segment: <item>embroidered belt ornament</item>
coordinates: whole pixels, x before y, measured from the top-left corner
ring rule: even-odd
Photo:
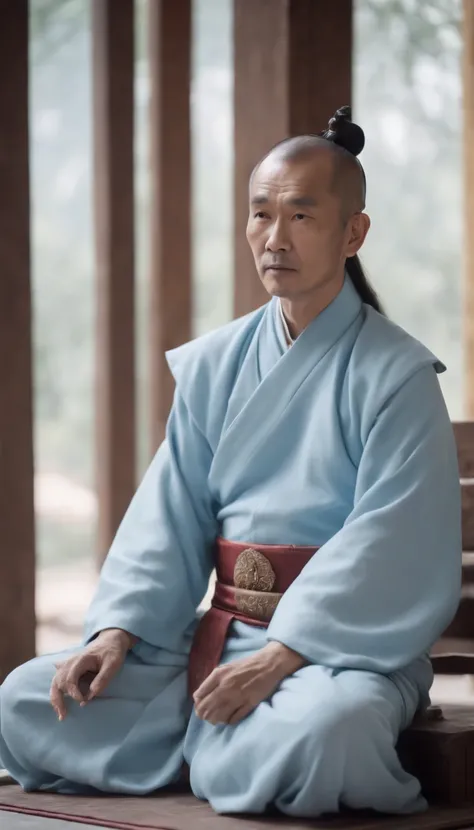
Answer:
[[[248,548],[238,555],[234,569],[234,580],[235,600],[237,608],[240,612],[257,619],[267,622],[271,619],[280,599],[283,594],[273,592],[276,580],[276,575],[270,562],[261,552]]]

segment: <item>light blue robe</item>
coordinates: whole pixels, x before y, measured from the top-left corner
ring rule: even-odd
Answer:
[[[427,349],[361,301],[348,279],[339,295],[287,350],[276,302],[168,354],[177,389],[166,436],[122,523],[107,560],[86,623],[86,641],[104,628],[121,627],[141,639],[104,695],[83,709],[70,700],[67,720],[59,723],[47,700],[55,662],[64,655],[43,656],[14,671],[2,685],[0,701],[0,761],[24,787],[76,792],[90,787],[109,792],[146,793],[178,778],[184,757],[190,765],[192,790],[220,812],[263,811],[272,802],[289,815],[313,816],[345,806],[404,812],[424,809],[419,783],[401,768],[395,749],[399,733],[428,701],[432,674],[427,654],[454,614],[460,595],[461,555],[459,482],[453,433],[435,373],[444,369]],[[270,639],[280,641],[306,657],[310,664],[285,680],[271,698],[237,726],[211,725],[196,718],[186,694],[186,668],[197,608],[206,591],[212,567],[212,546],[217,534],[240,542],[322,546],[281,600],[268,631],[234,622],[223,659],[227,661],[254,653]]]

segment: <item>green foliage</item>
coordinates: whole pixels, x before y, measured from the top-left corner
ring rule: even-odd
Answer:
[[[37,64],[53,60],[56,53],[68,46],[88,19],[89,9],[89,0],[30,0],[30,16],[31,54],[33,62]]]

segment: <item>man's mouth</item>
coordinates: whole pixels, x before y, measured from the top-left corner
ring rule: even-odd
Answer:
[[[269,270],[284,271],[293,271],[297,269],[295,269],[285,265],[279,264],[269,264],[264,266],[265,271]]]

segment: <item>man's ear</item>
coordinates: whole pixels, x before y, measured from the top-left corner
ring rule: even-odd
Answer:
[[[362,246],[368,233],[371,223],[369,216],[365,213],[356,213],[351,217],[350,224],[350,234],[346,252],[346,257],[351,257],[356,255]]]

